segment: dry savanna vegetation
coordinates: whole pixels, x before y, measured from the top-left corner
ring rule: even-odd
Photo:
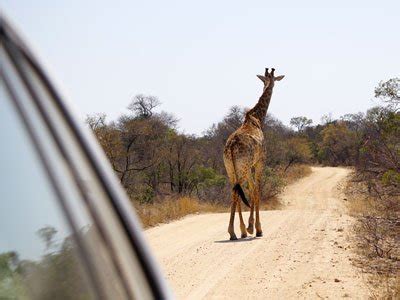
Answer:
[[[135,208],[144,226],[149,227],[172,220],[180,218],[189,214],[213,212],[227,212],[229,208],[228,203],[222,203],[218,201],[201,201],[198,197],[182,196],[177,197],[169,197],[165,199],[157,199],[150,203],[141,204],[134,201]],[[278,188],[276,186],[272,192],[272,186],[266,186],[265,191],[271,191],[271,194],[267,201],[264,201],[263,205],[263,209],[279,209],[281,205],[276,196],[282,190],[284,186],[294,181],[311,173],[311,168],[307,165],[299,165],[292,166],[285,174],[282,170],[278,170],[279,178],[283,178]],[[242,207],[244,211],[248,210],[247,207]]]
[[[157,98],[152,96],[136,95],[128,107],[129,113],[120,117],[117,121],[106,122],[106,116],[101,114],[89,116],[86,121],[95,134],[109,159],[113,168],[132,201],[145,226],[151,226],[184,216],[191,213],[225,211],[230,203],[230,186],[226,176],[222,156],[223,148],[229,135],[243,123],[245,108],[232,107],[222,121],[213,125],[201,136],[190,135],[179,132],[177,125],[178,121],[173,115],[165,112],[156,112],[160,103]],[[272,116],[268,116],[264,128],[264,133],[270,142],[265,144],[265,150],[268,154],[264,177],[263,192],[265,208],[279,208],[276,197],[287,184],[310,173],[310,169],[306,164],[312,162],[312,154],[309,142],[302,134],[291,129]]]
[[[354,143],[358,146],[351,152],[355,153],[354,164],[356,171],[348,184],[346,193],[351,214],[357,219],[353,236],[358,254],[357,264],[365,275],[371,288],[371,295],[378,299],[400,299],[400,293],[400,115],[398,110],[400,101],[400,81],[392,79],[379,85],[375,91],[376,96],[381,98],[387,103],[385,107],[375,108],[365,115],[358,118],[357,127],[354,131]]]
[[[303,116],[291,118],[290,128],[271,115],[267,115],[263,128],[265,139],[266,162],[262,185],[263,209],[276,209],[281,206],[276,197],[286,185],[310,173],[310,164],[336,166],[352,166],[356,171],[347,188],[349,210],[357,220],[353,233],[359,259],[357,264],[368,277],[375,297],[392,299],[399,298],[400,242],[400,122],[399,106],[400,100],[400,79],[395,78],[379,83],[375,91],[375,97],[382,100],[381,105],[371,108],[366,113],[346,114],[335,120],[329,114],[322,117],[319,124],[314,125],[312,120]],[[128,106],[129,112],[108,123],[104,114],[88,116],[87,122],[95,134],[109,159],[114,170],[128,194],[145,226],[151,226],[194,213],[227,211],[231,188],[227,180],[222,159],[223,148],[229,135],[241,125],[246,109],[236,106],[232,107],[219,123],[211,125],[201,136],[185,134],[178,130],[178,121],[172,114],[159,111],[160,102],[155,96],[136,95]]]
[[[399,213],[399,208],[393,208],[393,201],[386,195],[378,196],[370,194],[368,184],[359,178],[359,174],[355,174],[348,183],[346,189],[346,193],[350,214],[356,218],[356,222],[352,239],[356,247],[357,256],[354,262],[364,275],[369,284],[370,290],[370,294],[377,299],[398,299],[400,295],[400,255],[399,238],[400,234]],[[399,203],[399,198],[395,199]]]

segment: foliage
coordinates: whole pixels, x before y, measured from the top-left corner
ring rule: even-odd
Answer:
[[[201,199],[206,199],[211,200],[216,198],[223,192],[226,185],[226,177],[217,173],[214,169],[210,167],[198,166],[195,170],[192,175],[192,181],[194,185],[196,192],[197,197]]]
[[[400,197],[395,197],[384,194],[376,194],[365,180],[364,174],[357,172],[347,186],[346,191],[346,198],[348,201],[351,214],[357,219],[354,228],[354,237],[356,248],[358,254],[354,263],[361,268],[367,277],[370,284],[370,288],[377,299],[398,299],[400,295],[399,281],[400,275],[400,245],[399,241],[400,231],[399,223],[400,213]]]
[[[385,103],[387,103],[392,110],[397,111],[398,108],[400,103],[400,79],[398,78],[393,78],[386,81],[381,81],[378,86],[375,90],[375,97],[382,99]]]
[[[335,120],[330,113],[323,116],[320,124],[312,125],[312,120],[302,116],[292,118],[290,124],[295,130],[268,114],[262,127],[265,138],[264,150],[266,159],[261,188],[263,209],[280,209],[279,195],[287,184],[311,173],[310,167],[302,165],[315,163],[334,166],[342,165],[355,167],[358,181],[365,185],[365,192],[358,208],[356,232],[358,248],[368,263],[362,263],[370,269],[366,270],[380,278],[377,285],[381,286],[383,275],[389,278],[384,282],[387,292],[387,298],[397,298],[400,293],[396,279],[400,271],[398,265],[400,250],[399,246],[400,200],[400,115],[398,111],[400,79],[395,78],[379,84],[375,91],[375,96],[382,100],[383,106],[373,107],[365,113],[346,114]],[[105,114],[88,117],[87,121],[107,154],[116,173],[129,194],[144,225],[151,226],[193,213],[222,211],[230,202],[231,187],[226,177],[222,156],[224,146],[230,134],[242,124],[245,110],[236,106],[232,107],[219,123],[213,124],[201,137],[182,133],[177,130],[177,119],[170,114],[154,112],[159,103],[154,97],[138,95],[129,106],[130,113],[121,117],[115,122],[106,123]],[[373,202],[373,208],[369,207],[368,202]]]
[[[375,292],[376,298],[389,299],[397,299],[400,295],[399,283],[400,273],[400,244],[399,240],[400,232],[400,176],[400,115],[398,111],[399,97],[399,79],[395,78],[385,82],[381,82],[375,90],[375,96],[381,99],[386,106],[379,106],[371,109],[364,115],[359,115],[355,118],[346,120],[349,124],[353,123],[353,126],[349,127],[355,134],[359,142],[355,144],[355,150],[359,150],[355,162],[356,172],[352,187],[358,182],[359,187],[355,193],[356,197],[349,197],[351,201],[350,207],[358,220],[355,228],[357,244],[357,248],[360,253],[360,265],[369,276],[369,281],[375,285]]]
[[[338,122],[336,123],[332,123],[327,125],[321,132],[322,141],[320,142],[318,156],[319,160],[331,165],[351,165],[353,161],[355,145],[353,144],[357,142],[356,137],[352,131],[348,129],[347,125],[343,122]]]
[[[117,121],[107,123],[105,114],[89,115],[86,121],[98,139],[110,161],[113,168],[132,200],[141,204],[150,204],[175,195],[194,197],[207,201],[216,201],[222,204],[228,204],[230,200],[230,185],[226,177],[222,156],[224,146],[230,134],[243,124],[245,110],[237,106],[231,108],[221,122],[213,125],[201,137],[180,133],[176,128],[176,118],[164,112],[160,113],[155,111],[160,104],[157,98],[152,96],[136,95],[128,107],[129,113],[120,117]],[[271,115],[267,115],[263,129],[266,139],[265,147],[266,157],[266,165],[273,169],[283,166],[287,169],[296,163],[310,162],[312,156],[309,147],[309,141],[303,136],[298,135]],[[265,195],[270,197],[276,194],[284,184],[282,178],[283,174],[276,175],[272,174],[265,179],[266,184]],[[309,125],[311,120],[305,119],[305,124]]]
[[[366,125],[365,141],[360,149],[360,159],[357,165],[357,170],[362,173],[370,182],[370,184],[375,186],[376,190],[378,185],[380,190],[382,188],[379,184],[384,183],[387,193],[390,189],[391,194],[399,194],[399,181],[398,181],[400,169],[400,114],[396,112],[384,110],[375,110],[368,112],[367,116],[369,120]]]
[[[307,119],[309,118],[302,116],[298,116],[300,117],[295,117],[291,118],[290,123],[290,125],[296,128],[298,132],[302,132],[304,129],[312,124],[312,119]]]
[[[27,299],[26,292],[23,286],[22,279],[20,275],[15,271],[18,265],[19,261],[18,254],[14,251],[0,253],[0,299]]]
[[[87,122],[97,137],[121,182],[133,201],[142,204],[156,203],[167,198],[190,196],[206,201],[217,201],[222,204],[228,204],[230,200],[230,185],[226,177],[222,156],[224,146],[230,134],[243,123],[245,109],[234,105],[219,123],[213,124],[201,137],[180,133],[177,128],[177,119],[171,114],[156,111],[160,104],[159,100],[152,96],[136,95],[128,107],[129,113],[120,117],[117,121],[107,123],[105,115],[99,114],[87,118]],[[378,194],[383,192],[398,195],[399,186],[400,116],[396,109],[399,93],[399,79],[394,78],[379,84],[375,91],[376,97],[381,98],[386,106],[374,107],[365,113],[347,114],[336,120],[329,114],[323,116],[321,124],[312,125],[312,120],[302,116],[292,118],[290,124],[298,130],[293,130],[271,115],[267,115],[263,124],[266,173],[263,180],[263,192],[265,197],[272,197],[281,191],[282,187],[286,184],[284,178],[294,164],[315,163],[336,166],[340,165],[355,166],[369,183],[371,190]]]
[[[46,254],[41,258],[34,260],[20,259],[18,253],[13,251],[0,253],[0,299],[91,299],[92,295],[82,272],[80,265],[77,259],[76,248],[72,237],[67,237],[60,245],[55,245],[54,238],[57,232],[53,227],[47,226],[38,231],[38,235],[42,238],[46,248]]]
[[[44,241],[46,246],[46,250],[50,250],[54,243],[54,238],[57,233],[57,232],[53,227],[49,226],[45,226],[37,231],[38,236]]]
[[[312,153],[309,141],[306,138],[302,137],[293,137],[287,140],[285,149],[286,149],[285,155],[285,159],[288,163],[285,168],[286,171],[293,163],[307,163],[311,160],[312,156]]]
[[[283,178],[276,169],[268,168],[268,166],[265,170],[262,183],[262,195],[268,199],[277,196],[283,189],[285,185],[285,182]]]

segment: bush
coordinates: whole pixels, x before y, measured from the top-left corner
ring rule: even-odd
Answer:
[[[272,198],[276,196],[282,191],[285,186],[285,182],[282,176],[281,172],[279,172],[276,168],[275,170],[271,168],[267,167],[266,168],[264,174],[264,176],[262,186],[262,198],[268,199]]]

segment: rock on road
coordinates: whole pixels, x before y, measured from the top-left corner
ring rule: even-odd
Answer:
[[[283,210],[266,211],[260,212],[264,236],[260,238],[250,237],[236,241],[229,241],[228,229],[229,213],[193,215],[171,223],[146,230],[145,234],[155,255],[161,266],[177,298],[182,299],[311,299],[325,298],[334,299],[345,297],[356,299],[368,298],[367,290],[363,283],[361,276],[351,264],[352,252],[348,238],[353,221],[346,213],[345,202],[339,188],[351,170],[343,168],[321,167],[312,167],[312,174],[289,186],[281,196],[281,201],[285,206]],[[238,215],[235,219],[235,231],[240,234]],[[248,212],[244,214],[247,221]]]

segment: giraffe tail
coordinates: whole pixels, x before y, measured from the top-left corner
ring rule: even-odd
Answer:
[[[234,185],[233,190],[233,191],[239,195],[245,205],[250,208],[250,205],[246,197],[242,188],[239,183],[238,183]]]

